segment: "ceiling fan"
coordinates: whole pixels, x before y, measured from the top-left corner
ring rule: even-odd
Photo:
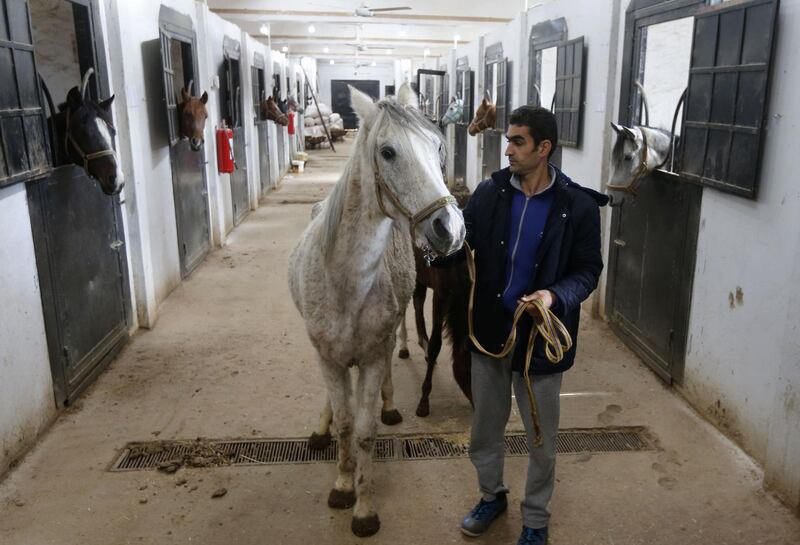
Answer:
[[[371,50],[382,50],[380,51],[389,50],[394,50],[394,46],[388,46],[384,45],[380,46],[375,45],[373,46],[368,45],[358,42],[360,43],[346,43],[345,45],[356,48],[358,51],[363,52]]]
[[[356,16],[365,17],[372,17],[375,13],[382,12],[398,11],[411,10],[412,8],[407,6],[399,7],[373,8],[369,8],[367,2],[364,2],[361,7],[356,8],[355,13]]]

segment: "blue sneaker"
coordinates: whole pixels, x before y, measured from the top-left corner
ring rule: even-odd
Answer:
[[[496,518],[507,509],[507,500],[505,494],[498,494],[494,501],[485,501],[482,499],[463,520],[461,524],[461,530],[466,536],[475,537],[479,536],[485,532]]]
[[[546,545],[548,537],[548,528],[546,527],[535,529],[523,526],[522,532],[516,545]]]

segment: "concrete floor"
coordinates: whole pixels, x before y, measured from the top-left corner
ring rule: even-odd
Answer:
[[[350,513],[330,510],[325,501],[336,474],[334,464],[181,469],[175,476],[153,471],[111,473],[106,470],[127,442],[136,440],[253,437],[304,437],[315,427],[324,389],[304,327],[290,300],[286,279],[287,255],[309,217],[311,204],[331,189],[352,147],[349,142],[339,146],[339,154],[313,150],[305,173],[289,177],[231,236],[226,247],[215,252],[164,302],[156,328],[137,334],[123,352],[74,407],[64,413],[26,457],[0,484],[0,542],[4,545],[98,545],[188,543],[210,544],[372,544],[515,543],[520,527],[519,509],[511,508],[483,538],[469,539],[460,534],[457,523],[478,497],[473,470],[467,459],[376,463],[377,501],[383,529],[375,536],[361,541],[350,533]],[[661,448],[652,452],[559,456],[551,529],[551,544],[800,544],[800,520],[761,487],[762,470],[667,388],[599,321],[583,320],[577,365],[564,376],[561,428],[619,425],[647,425]],[[471,411],[449,375],[449,348],[444,348],[434,381],[430,416],[424,420],[413,415],[425,366],[420,349],[412,342],[410,360],[394,360],[396,402],[406,420],[393,430],[381,425],[378,433],[468,432]],[[525,458],[509,458],[505,467],[514,505],[524,480]],[[221,486],[229,491],[222,499],[210,497]],[[508,429],[522,429],[515,412]]]

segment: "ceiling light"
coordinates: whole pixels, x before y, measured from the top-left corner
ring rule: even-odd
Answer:
[[[323,48],[323,53],[327,54],[328,52],[329,54],[329,49],[327,46]]]
[[[315,26],[313,24],[308,26],[308,31],[310,34],[314,34],[316,30]]]
[[[283,45],[281,49],[282,52],[287,53],[289,49],[290,48],[286,45]]]
[[[403,28],[401,28],[400,32],[399,30],[399,34],[401,37],[405,37],[407,33],[405,29]]]
[[[459,41],[461,38],[460,34],[455,34],[453,37],[454,41]]]
[[[385,52],[385,54],[389,55],[392,54],[392,50],[390,49],[386,49]]]
[[[329,63],[330,65],[334,65],[335,63],[334,59],[330,59]]]
[[[424,53],[424,56],[429,56],[431,53],[430,49],[426,48],[423,53]]]
[[[260,27],[260,31],[262,35],[269,36],[270,34],[270,28],[269,24],[265,23],[263,23]]]
[[[376,61],[372,61],[371,66],[374,67],[377,65]]]

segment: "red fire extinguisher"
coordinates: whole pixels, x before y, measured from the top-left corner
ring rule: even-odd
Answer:
[[[233,130],[224,126],[216,130],[217,149],[218,169],[219,173],[232,173],[235,167],[233,145]]]
[[[290,135],[294,135],[295,133],[295,125],[294,120],[295,112],[289,112],[288,119],[288,134]]]

